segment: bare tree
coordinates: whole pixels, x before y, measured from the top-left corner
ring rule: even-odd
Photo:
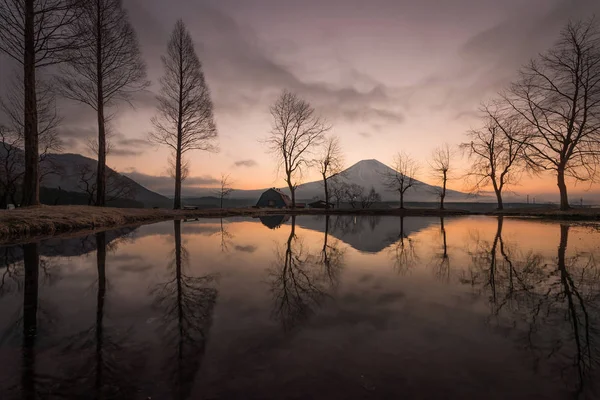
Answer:
[[[164,75],[161,79],[161,91],[157,98],[158,102],[158,114],[152,121],[155,129],[150,135],[150,140],[158,144],[166,145],[172,149],[175,162],[175,186],[174,209],[181,208],[181,194],[183,163],[182,158],[190,150],[217,151],[214,142],[217,137],[217,130],[213,116],[213,104],[210,97],[210,92],[205,80],[201,63],[195,51],[192,39],[185,25],[182,20],[178,20],[168,44],[167,55],[162,57]]]
[[[290,91],[284,90],[270,109],[273,120],[273,124],[270,136],[265,141],[271,153],[277,157],[279,168],[284,168],[285,180],[291,193],[292,207],[296,207],[295,194],[296,188],[302,177],[303,170],[308,167],[314,157],[314,153],[323,142],[325,134],[331,129],[325,120],[316,114],[315,110],[309,103]]]
[[[461,144],[461,149],[466,152],[471,162],[467,175],[467,181],[470,185],[470,191],[474,193],[480,192],[491,185],[497,198],[497,210],[503,210],[503,204],[502,194],[506,186],[518,183],[523,168],[522,159],[524,141],[517,141],[515,137],[520,128],[518,118],[491,108],[484,108],[487,116],[486,126],[481,129],[473,130],[467,133],[470,142]]]
[[[504,95],[510,106],[526,123],[529,128],[519,135],[519,140],[526,142],[525,155],[529,165],[538,171],[551,171],[555,174],[560,194],[560,206],[563,211],[569,208],[566,178],[571,177],[578,181],[594,181],[597,177],[596,171],[600,161],[600,31],[597,26],[597,20],[592,18],[584,22],[570,22],[561,33],[560,39],[553,48],[533,61],[521,71],[519,80],[511,86],[510,91]]]
[[[392,167],[384,176],[384,183],[388,190],[398,192],[400,200],[400,208],[404,209],[404,194],[418,182],[415,178],[418,172],[419,167],[416,161],[404,153],[398,153],[394,158]]]
[[[381,194],[377,193],[373,186],[370,190],[365,196],[365,194],[361,195],[360,198],[361,206],[363,209],[370,208],[374,203],[381,202]]]
[[[0,127],[0,139],[1,143],[0,156],[0,206],[5,207],[9,197],[13,204],[17,204],[17,191],[23,184],[23,179],[25,171],[24,140],[24,91],[23,82],[17,74],[5,94],[0,99],[0,114],[7,125]],[[38,80],[36,87],[38,126],[38,153],[40,166],[38,171],[40,182],[48,174],[56,172],[56,167],[48,155],[52,152],[59,152],[63,147],[58,135],[57,128],[62,121],[57,112],[54,93],[45,82]]]
[[[440,200],[440,209],[444,211],[444,205],[447,189],[447,181],[449,180],[449,176],[451,165],[452,152],[450,146],[446,143],[434,149],[431,157],[430,164],[431,171],[435,180],[441,185],[435,189]]]
[[[105,123],[109,117],[105,113],[105,109],[116,104],[120,101],[131,101],[132,93],[142,90],[150,84],[146,79],[146,66],[142,60],[137,37],[129,22],[126,10],[122,7],[122,0],[80,0],[82,12],[76,22],[68,26],[70,34],[79,38],[80,45],[72,51],[59,80],[63,95],[67,98],[86,104],[96,111],[98,128],[97,156],[98,162],[96,176],[96,206],[106,206],[106,146]]]
[[[109,203],[121,199],[134,199],[137,193],[135,182],[121,175],[109,168],[106,172],[107,177],[106,196],[106,202]],[[97,170],[95,170],[88,164],[82,164],[77,167],[78,174],[77,179],[77,187],[88,196],[88,205],[97,205],[94,203],[97,199],[97,180],[96,176]]]
[[[328,182],[331,178],[342,172],[343,168],[343,156],[338,136],[330,136],[323,143],[321,155],[315,160],[318,166],[321,175],[323,179],[324,191],[325,195],[326,209],[329,209],[330,197]]]
[[[364,195],[364,187],[357,184],[349,184],[344,182],[342,185],[343,191],[343,198],[349,203],[352,208],[356,208],[359,204]]]
[[[223,205],[224,201],[234,190],[231,186],[233,182],[230,179],[230,174],[222,174],[221,176],[220,185],[218,189],[214,193],[219,197],[220,203],[220,208],[223,209]]]
[[[24,172],[22,201],[23,205],[39,205],[39,187],[38,112],[36,84],[36,69],[58,63],[64,60],[65,51],[75,46],[77,38],[73,37],[66,28],[78,17],[78,0],[0,0],[0,50],[19,63],[23,68],[23,76],[24,94],[23,105]]]

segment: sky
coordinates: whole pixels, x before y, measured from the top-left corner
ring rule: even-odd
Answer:
[[[422,164],[420,180],[432,182],[427,170],[427,162],[434,148],[445,142],[455,146],[465,139],[465,132],[482,124],[477,112],[480,104],[488,100],[515,78],[519,67],[554,43],[566,21],[600,13],[600,3],[596,0],[308,0],[298,1],[276,0],[123,0],[138,35],[152,85],[148,91],[137,95],[132,107],[125,104],[114,108],[115,116],[111,124],[113,147],[108,160],[109,166],[145,183],[151,188],[164,184],[169,150],[149,144],[147,137],[156,105],[155,96],[162,71],[161,58],[176,20],[182,17],[191,32],[212,94],[219,137],[220,153],[193,152],[189,157],[191,172],[183,193],[193,193],[193,187],[215,185],[222,174],[230,174],[238,189],[253,189],[284,185],[283,177],[277,174],[275,160],[260,140],[268,135],[271,125],[269,107],[283,88],[293,90],[310,102],[333,126],[332,132],[340,137],[347,167],[363,159],[376,159],[390,165],[396,152],[405,151]],[[61,100],[60,110],[64,117],[61,131],[66,151],[85,153],[88,139],[97,135],[93,110]],[[556,185],[551,177],[524,178],[516,192],[555,196]],[[587,190],[600,194],[600,185],[580,185],[571,192],[577,193]],[[465,189],[457,171],[452,189]],[[315,171],[304,176],[305,182],[318,179]],[[464,167],[467,161],[455,155],[456,166]],[[1,74],[9,70],[7,61],[2,59]]]

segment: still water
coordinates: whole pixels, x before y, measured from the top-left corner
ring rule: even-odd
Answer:
[[[0,399],[69,399],[74,398],[137,399],[411,399],[563,399],[600,397],[600,227],[491,217],[433,218],[306,216],[293,218],[234,219],[167,222],[89,236],[0,248]]]

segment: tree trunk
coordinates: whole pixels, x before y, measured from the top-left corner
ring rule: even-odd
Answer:
[[[404,192],[402,191],[400,191],[400,209],[404,209],[404,201],[403,203]]]
[[[179,89],[178,110],[177,133],[176,166],[175,164],[175,186],[174,209],[181,209],[181,203],[182,169],[182,157],[183,113],[183,88],[184,82],[183,59],[183,38],[180,34],[179,42]]]
[[[182,164],[181,157],[181,133],[178,136],[178,149],[176,153],[175,176],[175,188],[174,205],[174,209],[181,209],[181,191],[182,183],[181,176],[182,178],[181,165]]]
[[[329,198],[328,185],[327,181],[326,174],[323,174],[324,185],[325,199],[326,204],[325,205],[325,209],[329,209]]]
[[[291,204],[292,202],[291,208],[295,209],[296,208],[295,193],[295,189],[293,185],[291,183],[291,177],[289,177],[287,181],[288,185],[291,195]]]
[[[440,199],[440,210],[444,210],[444,202],[446,194],[447,175],[447,171],[443,171],[443,185],[441,194]]]
[[[220,208],[223,209],[223,201],[224,195],[223,197],[223,193],[222,191],[220,198]]]
[[[22,198],[21,205],[26,206],[39,205],[39,164],[38,131],[37,100],[36,96],[35,45],[34,29],[35,19],[34,0],[25,0],[24,58],[24,159],[25,166],[22,193]]]
[[[96,178],[96,206],[103,207],[106,205],[106,141],[105,130],[104,107],[103,81],[102,70],[102,17],[100,1],[97,1],[97,21],[96,32],[97,36],[96,45],[97,103],[98,135],[98,160]]]
[[[565,175],[564,166],[559,166],[557,173],[557,184],[559,189],[560,195],[560,210],[564,211],[570,209],[568,197],[567,187],[565,181]]]
[[[503,202],[501,190],[495,188],[495,192],[497,199],[497,210],[503,210]]]

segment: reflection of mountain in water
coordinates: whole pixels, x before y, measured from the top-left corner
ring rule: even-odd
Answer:
[[[39,255],[43,257],[75,257],[87,254],[96,251],[97,247],[95,235],[88,235],[84,236],[71,238],[52,238],[42,241],[38,246]],[[22,261],[24,257],[23,250],[23,246],[18,245],[16,246],[0,246],[0,269],[8,264],[16,263]],[[126,228],[105,232],[106,244],[109,245],[115,241],[124,237],[134,232],[138,228]]]
[[[330,217],[329,234],[342,241],[359,251],[369,253],[378,253],[401,238],[401,217],[359,216],[348,216],[340,215]],[[439,222],[439,217],[403,217],[404,238],[409,236]],[[323,232],[325,228],[325,216],[320,216],[297,217],[297,224],[303,228]]]
[[[261,223],[270,229],[275,229],[279,227],[285,223],[289,221],[290,217],[289,215],[271,215],[269,216],[264,216],[258,217]]]

